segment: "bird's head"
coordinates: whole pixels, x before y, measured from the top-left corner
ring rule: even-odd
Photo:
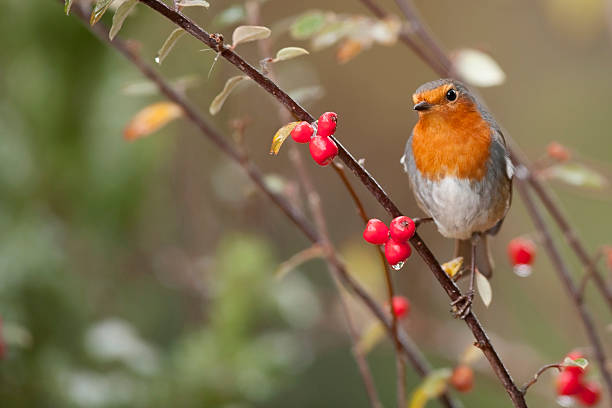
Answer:
[[[429,82],[419,87],[413,95],[414,110],[416,110],[421,118],[424,116],[464,112],[475,108],[475,102],[473,97],[471,96],[467,87],[460,82],[452,79],[441,79]]]

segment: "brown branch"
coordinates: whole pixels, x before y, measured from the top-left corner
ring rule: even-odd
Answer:
[[[532,379],[521,387],[521,391],[525,394],[529,388],[530,387],[537,382],[541,374],[542,374],[546,371],[552,368],[557,368],[560,372],[563,366],[560,364],[550,364],[542,367],[537,371]]]
[[[595,357],[600,367],[600,371],[612,399],[612,378],[608,370],[602,344],[595,328],[595,325],[591,315],[582,301],[578,289],[574,283],[567,267],[554,243],[550,232],[539,209],[531,196],[525,181],[519,179],[516,184],[520,192],[526,207],[531,216],[536,227],[542,236],[543,244],[546,249],[553,264],[555,270],[566,289],[568,296],[573,302],[585,327],[586,334],[589,339],[592,346]],[[522,171],[519,167],[518,172]]]
[[[320,240],[319,234],[301,212],[294,207],[286,198],[270,190],[265,183],[261,172],[238,150],[229,144],[222,135],[215,130],[180,93],[175,90],[149,65],[142,61],[138,55],[125,43],[117,38],[110,42],[108,38],[108,32],[100,22],[94,27],[89,26],[89,18],[83,5],[79,4],[72,9],[72,14],[76,15],[99,39],[113,47],[134,65],[150,80],[156,85],[162,94],[182,108],[187,119],[191,121],[200,130],[202,135],[208,138],[233,160],[242,167],[252,181],[304,234],[314,244],[318,244]],[[346,288],[362,301],[370,311],[384,326],[390,335],[392,335],[392,323],[387,314],[367,291],[349,275],[343,263],[333,255],[330,260],[339,279]],[[399,330],[399,339],[406,357],[421,377],[425,377],[431,370],[431,366],[409,336],[403,330]],[[460,407],[458,403],[443,394],[440,398],[443,405],[448,408]]]

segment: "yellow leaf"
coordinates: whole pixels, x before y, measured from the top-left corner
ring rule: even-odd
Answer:
[[[357,352],[364,355],[369,353],[380,341],[386,337],[386,330],[381,321],[375,320],[367,327],[365,331],[361,336],[358,342],[355,346]]]
[[[146,107],[136,114],[124,129],[124,138],[131,141],[147,135],[155,131],[176,118],[180,117],[183,113],[182,109],[174,103],[165,101],[167,102],[159,102]]]
[[[448,381],[452,374],[452,370],[448,368],[432,370],[413,393],[411,400],[408,406],[410,408],[423,408],[428,400],[435,398],[442,394],[446,389]]]
[[[318,245],[314,245],[301,251],[294,255],[286,261],[280,264],[278,269],[276,273],[276,278],[281,279],[288,273],[302,264],[312,259],[317,258],[323,257],[324,253],[322,247]]]
[[[452,278],[453,277],[460,271],[463,264],[463,257],[458,257],[456,258],[451,260],[441,265],[442,268],[447,275]]]
[[[270,154],[277,155],[281,147],[284,142],[289,136],[291,132],[300,122],[292,122],[282,127],[275,133],[270,150]]]
[[[349,61],[358,55],[363,49],[363,45],[358,41],[351,39],[346,39],[340,46],[336,54],[336,58],[339,63],[345,63]]]

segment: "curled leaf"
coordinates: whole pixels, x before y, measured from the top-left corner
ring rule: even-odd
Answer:
[[[568,357],[566,357],[563,362],[562,365],[566,367],[569,367],[574,366],[579,367],[584,370],[585,369],[586,369],[589,364],[588,360],[584,358],[582,358],[572,359]]]
[[[113,20],[111,28],[109,31],[109,37],[112,41],[116,35],[120,30],[126,18],[138,2],[138,0],[125,0],[119,7],[113,16]]]
[[[492,290],[489,282],[486,277],[476,270],[476,281],[479,294],[482,300],[486,307],[488,307],[492,300]]]
[[[131,141],[150,134],[176,118],[180,117],[183,113],[182,109],[175,103],[165,101],[156,103],[146,107],[136,114],[124,129],[124,138]]]
[[[228,79],[223,89],[213,100],[209,108],[210,115],[216,115],[221,109],[227,98],[241,81],[251,79],[247,76],[235,76]]]
[[[306,55],[310,53],[303,48],[297,47],[288,47],[280,49],[277,53],[273,61],[274,62],[283,61],[298,57],[302,55]]]
[[[500,85],[505,81],[506,75],[494,59],[485,53],[474,49],[463,49],[455,52],[452,58],[454,68],[459,75],[469,83],[476,86],[485,87]]]
[[[441,265],[442,268],[447,275],[452,278],[453,277],[460,271],[463,265],[463,261],[464,261],[463,257],[457,257]]]
[[[156,55],[155,61],[157,64],[161,64],[181,36],[185,34],[185,32],[182,28],[178,28],[173,30],[167,38],[158,52],[157,57]]]
[[[312,259],[324,257],[324,252],[322,247],[318,245],[314,245],[301,251],[294,255],[286,261],[280,264],[278,269],[275,275],[278,279],[282,279],[288,273],[298,267],[302,264]]]
[[[177,6],[182,7],[192,7],[196,6],[208,8],[210,7],[210,5],[207,1],[203,0],[181,0],[177,5]]]
[[[375,320],[365,329],[355,347],[358,353],[364,355],[368,354],[377,344],[385,338],[386,334],[386,330],[381,321]]]
[[[326,23],[325,15],[319,11],[311,11],[303,14],[294,21],[290,28],[291,36],[295,39],[303,40],[311,37],[319,32],[323,28]]]
[[[547,176],[555,178],[571,185],[596,189],[602,189],[608,185],[608,181],[604,176],[580,163],[572,162],[555,165],[548,169],[546,173]]]
[[[70,14],[70,10],[72,6],[73,0],[65,0],[65,4],[64,11],[66,15],[68,15]]]
[[[114,0],[97,0],[97,1],[90,17],[90,25],[95,25],[102,17],[106,11],[113,1]]]
[[[292,122],[282,127],[275,133],[270,150],[270,154],[277,155],[281,147],[284,142],[289,136],[291,132],[300,122]]]
[[[431,371],[413,393],[413,395],[409,404],[409,408],[424,408],[428,400],[435,398],[442,394],[446,389],[448,381],[452,375],[452,370],[448,368],[444,368]]]
[[[261,26],[238,26],[234,31],[232,35],[232,48],[235,48],[238,44],[253,41],[264,39],[268,38],[271,34],[271,30],[269,28]]]

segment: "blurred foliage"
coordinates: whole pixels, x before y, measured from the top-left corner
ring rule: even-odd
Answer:
[[[293,407],[368,406],[350,350],[334,289],[320,260],[308,261],[279,279],[274,276],[280,264],[309,246],[305,239],[255,190],[241,171],[179,118],[145,139],[127,144],[121,133],[141,109],[161,101],[131,66],[93,36],[54,0],[4,0],[0,17],[0,198],[0,313],[7,352],[0,362],[0,399],[2,407]],[[531,157],[538,158],[550,140],[559,140],[588,165],[588,181],[601,174],[609,180],[612,118],[608,109],[610,45],[605,33],[605,1],[498,0],[489,4],[443,0],[417,3],[435,33],[450,50],[467,49],[489,55],[502,67],[508,82],[483,91],[489,105]],[[315,112],[334,110],[340,113],[339,137],[368,168],[408,214],[418,214],[398,161],[414,119],[409,113],[413,89],[434,76],[405,47],[392,41],[399,28],[395,19],[376,23],[355,0],[298,2],[268,1],[262,4],[262,23],[272,29],[272,54],[285,47],[305,47],[311,54],[274,65],[280,84]],[[493,302],[487,310],[479,302],[476,309],[517,381],[529,378],[542,364],[560,360],[569,349],[586,344],[573,311],[544,256],[539,256],[529,279],[515,276],[505,261],[505,245],[511,237],[533,232],[517,199],[511,214],[495,243],[496,272],[492,284]],[[417,259],[411,259],[396,276],[400,293],[410,297],[414,312],[405,327],[437,368],[453,367],[472,340],[462,323],[449,320],[447,300]],[[241,140],[250,156],[271,176],[266,180],[302,207],[304,200],[283,150],[273,160],[268,154],[270,138],[280,126],[275,107],[257,86],[235,90],[215,119],[217,127],[234,140]],[[346,193],[329,174],[308,163],[320,191],[333,238],[354,275],[382,302],[385,291],[374,249],[360,241],[361,224],[351,208]],[[215,55],[198,51],[202,46],[184,35],[158,70],[186,91],[204,114],[225,82],[238,71],[219,60],[207,79]],[[581,214],[576,224],[591,249],[610,241],[609,184],[598,183],[601,189],[586,198],[583,190],[557,189],[569,214]],[[151,63],[174,26],[138,4],[117,36],[140,41],[140,53]],[[184,11],[206,27],[220,31],[229,39],[236,24],[247,24],[244,3],[211,1],[210,9],[195,7]],[[474,392],[460,396],[466,406],[511,406],[485,361],[477,361]],[[393,351],[385,341],[368,355],[385,406],[393,406],[395,389]],[[544,380],[529,391],[532,406],[552,406],[554,388]],[[426,227],[422,233],[443,262],[450,260],[451,244]],[[596,292],[590,287],[586,296],[601,328],[610,320]],[[357,301],[348,301],[359,331],[371,327],[371,317]],[[256,44],[241,44],[239,52],[254,64],[261,60]],[[388,219],[365,192],[360,191],[372,216]],[[581,175],[573,164],[554,177],[574,181]],[[409,369],[408,386],[413,392],[422,381]],[[100,21],[109,24],[113,18],[110,10]],[[579,265],[570,257],[575,275]],[[358,35],[368,26],[366,39]]]

